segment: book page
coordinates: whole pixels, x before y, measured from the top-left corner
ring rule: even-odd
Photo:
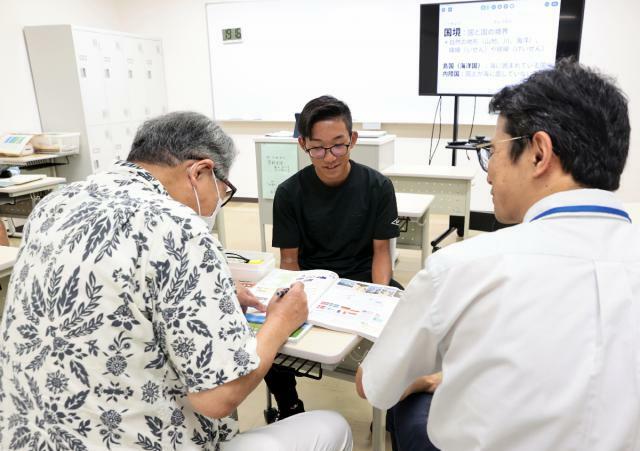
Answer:
[[[307,296],[308,304],[310,309],[327,289],[338,280],[338,276],[333,272],[325,270],[292,271],[279,269],[275,269],[250,289],[262,303],[266,305],[278,289],[288,287],[295,282],[302,282]]]
[[[379,336],[396,306],[403,292],[396,288],[345,279],[339,279],[334,286],[320,297],[310,310],[308,322],[335,330],[356,333],[373,341]]]

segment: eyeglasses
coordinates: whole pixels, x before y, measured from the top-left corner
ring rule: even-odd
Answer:
[[[220,177],[214,171],[214,175],[216,179],[220,181],[226,185],[226,192],[221,195],[222,199],[221,207],[225,206],[233,197],[237,191],[237,188],[230,182],[226,178]]]
[[[326,150],[336,157],[340,157],[345,155],[351,145],[351,142],[347,143],[337,144],[329,147],[323,147],[321,146],[303,149],[309,154],[311,158],[318,159],[323,159],[326,155]]]
[[[494,152],[494,146],[497,144],[513,141],[521,139],[529,139],[532,135],[524,135],[522,136],[516,137],[497,141],[478,145],[476,147],[477,154],[479,163],[482,169],[486,172],[488,171],[488,164],[490,159]]]

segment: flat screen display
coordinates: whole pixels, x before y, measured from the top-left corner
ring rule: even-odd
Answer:
[[[458,95],[491,96],[505,86],[518,83],[536,71],[553,66],[557,59],[568,56],[579,57],[580,41],[585,0],[495,0],[421,5],[419,95]]]

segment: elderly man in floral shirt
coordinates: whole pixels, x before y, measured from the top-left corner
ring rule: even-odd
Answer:
[[[320,411],[292,417],[290,421],[239,434],[229,415],[261,381],[288,335],[307,318],[306,296],[300,284],[293,286],[287,295],[270,302],[264,327],[254,336],[244,318],[241,307],[255,301],[249,293],[237,293],[219,243],[209,234],[216,214],[236,191],[226,177],[236,152],[231,141],[218,126],[202,115],[184,112],[166,115],[146,122],[137,133],[128,160],[81,183],[70,184],[43,199],[30,215],[9,288],[0,334],[0,449],[59,449],[82,450],[109,449],[176,450],[302,449],[351,450],[351,430],[337,413]]]

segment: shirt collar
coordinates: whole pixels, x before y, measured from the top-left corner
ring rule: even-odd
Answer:
[[[523,219],[523,223],[527,223],[540,214],[550,209],[565,206],[588,205],[595,205],[623,210],[625,209],[622,204],[611,191],[596,189],[575,189],[552,194],[540,200],[530,207]],[[561,213],[564,215],[576,215],[585,213]]]
[[[117,161],[114,165],[112,171],[128,177],[137,182],[141,183],[148,188],[160,194],[168,196],[169,194],[159,180],[154,177],[151,173],[134,163],[127,161]]]

